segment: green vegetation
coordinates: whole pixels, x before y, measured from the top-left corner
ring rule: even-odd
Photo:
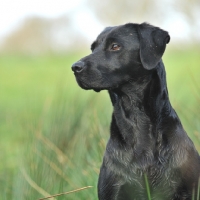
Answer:
[[[94,186],[85,190],[53,198],[58,200],[67,199],[71,199],[75,200],[84,199],[93,200],[97,199],[97,194],[96,187],[100,165],[107,140],[109,136],[109,124],[111,119],[112,107],[106,91],[98,93],[91,91],[85,91],[78,87],[71,69],[71,64],[87,53],[81,54],[58,55],[40,56],[14,56],[5,55],[0,56],[0,133],[1,137],[0,144],[0,200],[32,200],[76,189],[87,186]],[[178,113],[186,130],[200,152],[200,86],[199,82],[200,72],[200,51],[171,51],[167,50],[164,60],[167,72],[168,88],[172,104]]]

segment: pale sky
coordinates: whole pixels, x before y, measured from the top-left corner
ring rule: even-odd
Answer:
[[[68,13],[72,13],[72,17],[70,14],[70,16],[82,34],[86,36],[92,40],[94,40],[96,37],[102,30],[104,28],[102,24],[96,20],[93,13],[84,4],[86,0],[0,0],[0,38],[6,35],[17,27],[26,17],[31,16],[40,16],[50,18],[55,18]],[[187,25],[182,17],[177,15],[175,16],[172,14],[170,18],[166,20],[164,24],[160,25],[160,27],[168,31],[175,40],[177,38],[182,39],[187,38],[188,33],[188,29]]]
[[[93,15],[88,9],[84,7],[84,0],[0,0],[0,37],[4,36],[16,28],[26,17],[35,16],[40,16],[50,18],[55,18],[65,14],[70,13],[68,12],[76,13],[76,15],[72,16],[74,23],[77,23],[77,26],[80,27],[81,32],[89,37],[93,37],[97,35],[101,31],[103,27],[95,20]],[[93,30],[90,28],[93,27]]]
[[[28,16],[35,15],[39,15],[47,17],[55,17],[72,9],[76,6],[82,1],[80,0],[67,1],[61,0],[43,0],[1,0],[0,3],[0,34],[6,33],[6,32],[11,30],[13,28],[18,25],[18,23],[26,17]]]

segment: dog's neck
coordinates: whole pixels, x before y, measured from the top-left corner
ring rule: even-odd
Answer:
[[[116,120],[116,124],[120,127],[125,127],[133,132],[137,133],[142,131],[147,132],[152,128],[151,126],[153,125],[153,132],[158,132],[154,130],[158,130],[161,125],[165,123],[165,119],[170,117],[176,114],[171,105],[169,101],[167,88],[166,83],[166,78],[164,66],[161,60],[156,68],[148,74],[135,80],[135,79],[124,84],[119,88],[109,91],[110,96],[114,107],[114,120]],[[120,130],[121,134],[125,137],[126,134],[131,134],[126,132],[122,133],[124,131]],[[161,115],[164,120],[161,122]],[[145,124],[146,130],[143,129]]]

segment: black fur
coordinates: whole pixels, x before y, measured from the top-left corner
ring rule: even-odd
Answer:
[[[108,89],[114,109],[111,122],[110,137],[106,149],[100,173],[98,185],[98,192],[99,200],[147,200],[147,184],[144,177],[148,180],[152,200],[192,200],[192,193],[197,193],[198,182],[200,173],[200,158],[192,142],[187,135],[183,128],[179,118],[170,103],[168,95],[164,65],[161,58],[170,39],[167,32],[157,27],[145,23],[139,24],[130,24],[119,26],[106,28],[97,38],[95,42],[91,45],[92,54],[82,59],[72,66],[78,84],[84,89],[92,89],[96,91]]]

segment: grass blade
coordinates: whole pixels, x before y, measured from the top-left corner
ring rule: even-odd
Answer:
[[[144,174],[145,181],[146,189],[148,197],[148,200],[151,200],[150,187],[149,186],[148,179],[146,174]]]
[[[82,190],[89,189],[87,188],[91,188],[94,186],[87,186],[82,188],[81,188],[71,191],[58,194],[57,194],[43,198],[38,199],[41,200],[43,200],[55,197],[58,197],[59,196],[68,194],[78,192]]]

